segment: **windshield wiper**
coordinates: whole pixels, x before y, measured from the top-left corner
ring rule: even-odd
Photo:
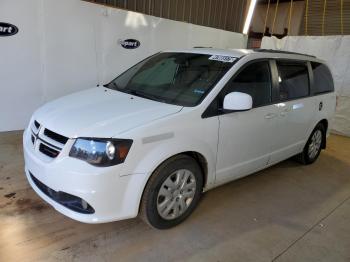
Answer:
[[[170,102],[165,99],[161,98],[158,96],[146,93],[138,90],[130,89],[121,89],[115,82],[111,82],[110,84],[106,85],[105,86],[109,88],[114,89],[114,90],[129,94],[144,98],[159,102],[168,103]],[[115,88],[111,88],[110,86],[111,83],[114,87]]]
[[[114,82],[112,82],[113,86],[114,86],[115,90],[120,90],[119,86]]]
[[[106,88],[107,88],[120,91],[121,90],[118,85],[114,82],[110,82],[109,84],[102,85]],[[114,87],[111,86],[112,84],[113,86]]]
[[[130,89],[126,91],[127,93],[138,96],[144,98],[152,100],[161,102],[165,102],[165,100],[155,95],[150,94],[140,91],[136,90],[132,90]]]

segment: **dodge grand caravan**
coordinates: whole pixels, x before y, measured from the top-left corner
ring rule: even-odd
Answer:
[[[106,85],[70,95],[48,103],[34,113],[23,139],[26,175],[31,186],[40,196],[57,210],[70,218],[87,223],[100,223],[131,218],[139,216],[153,227],[162,229],[177,225],[190,215],[198,203],[203,192],[217,186],[253,173],[293,156],[303,164],[312,164],[326,145],[329,122],[335,110],[336,100],[331,73],[325,63],[314,57],[300,54],[267,50],[222,50],[207,48],[194,49],[162,52],[145,59],[123,73]]]

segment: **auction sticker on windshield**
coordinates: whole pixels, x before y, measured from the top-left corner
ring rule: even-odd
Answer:
[[[210,57],[209,60],[213,60],[227,63],[232,63],[237,59],[236,57],[228,56],[216,55],[214,55]]]

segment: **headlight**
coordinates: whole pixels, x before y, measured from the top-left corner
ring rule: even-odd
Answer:
[[[86,161],[88,163],[95,166],[104,167],[116,165],[124,162],[127,156],[129,151],[132,144],[132,140],[122,139],[111,139],[89,138],[78,138],[75,142],[70,151],[69,156],[75,158]]]

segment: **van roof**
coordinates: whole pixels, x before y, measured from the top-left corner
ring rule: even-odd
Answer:
[[[253,52],[253,50],[245,49],[222,49],[207,47],[193,47],[195,48],[185,49],[181,49],[167,50],[163,52],[177,52],[190,53],[194,53],[212,55],[216,55],[231,56],[239,58],[244,56]]]
[[[255,51],[253,52],[269,53],[282,54],[286,54],[299,55],[315,58],[317,57],[312,55],[306,54],[295,52],[285,51],[281,50],[265,49],[252,49]]]
[[[201,54],[216,55],[231,56],[239,58],[249,55],[255,55],[259,58],[283,58],[298,59],[314,61],[323,62],[323,61],[318,59],[314,56],[306,54],[299,53],[279,50],[265,49],[220,49],[208,47],[195,47],[190,49],[176,50],[168,50],[164,52],[175,52],[196,53]]]

